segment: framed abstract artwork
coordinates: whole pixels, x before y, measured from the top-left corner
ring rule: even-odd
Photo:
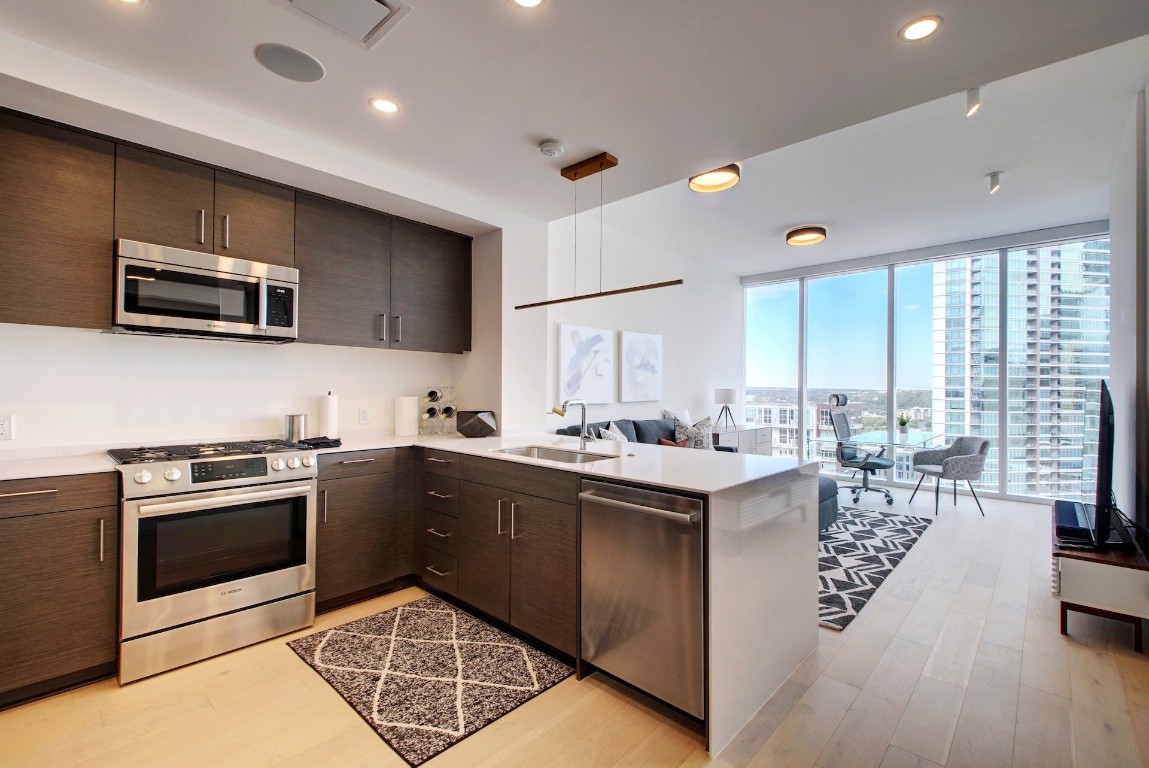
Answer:
[[[615,403],[615,361],[616,331],[568,324],[559,324],[559,400],[582,399],[591,404]]]
[[[662,398],[663,363],[662,356],[662,335],[621,331],[621,355],[620,402],[658,401]]]

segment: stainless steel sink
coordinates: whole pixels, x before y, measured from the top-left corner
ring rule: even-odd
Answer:
[[[494,452],[523,457],[579,464],[588,463],[604,459],[619,458],[613,455],[587,452],[542,446],[524,446],[514,448],[496,449]]]

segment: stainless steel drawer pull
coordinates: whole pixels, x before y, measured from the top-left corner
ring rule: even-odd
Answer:
[[[201,244],[205,244],[206,228],[206,209],[200,209],[198,216],[198,221],[199,231],[198,242]]]
[[[428,462],[440,463],[445,464],[452,463],[451,461],[435,457],[426,457]]]
[[[57,493],[58,489],[48,489],[46,490],[42,490],[22,492],[17,492],[0,494],[0,498],[8,498],[28,496],[43,495]]]
[[[426,531],[431,534],[440,538],[449,538],[451,534],[449,533],[443,533],[432,527],[433,528],[427,528]]]
[[[443,494],[433,490],[431,491],[427,491],[427,495],[440,499],[450,499],[452,494]]]
[[[515,532],[515,524],[516,510],[519,505],[516,503],[512,502],[510,506],[511,507],[510,522],[510,537],[513,541],[516,537]]]
[[[230,215],[224,215],[223,220],[223,248],[225,249],[229,248],[230,236]]]
[[[105,535],[105,521],[101,518],[99,522],[99,561],[104,562],[105,557],[104,553]]]
[[[344,460],[340,463],[345,464],[352,464],[372,462],[375,461],[375,458],[363,458],[365,459],[349,460]]]
[[[426,566],[426,570],[437,576],[442,577],[446,577],[450,575],[449,572],[441,572],[437,570],[431,566]]]
[[[327,513],[328,493],[328,489],[324,489],[323,494],[323,522],[326,523],[327,521]]]
[[[502,523],[502,519],[503,505],[506,500],[504,499],[499,499],[497,507],[497,535],[501,535],[504,533]]]

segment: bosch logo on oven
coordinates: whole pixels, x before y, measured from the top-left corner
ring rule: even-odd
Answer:
[[[223,591],[219,592],[221,597],[225,597],[241,592],[243,588],[242,587],[236,588]]]

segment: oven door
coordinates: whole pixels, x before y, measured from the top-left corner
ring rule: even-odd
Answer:
[[[209,335],[252,337],[295,338],[297,309],[296,286],[292,283],[259,276],[230,273],[173,264],[165,264],[120,256],[117,260],[117,296],[115,324],[126,328],[163,329]]]
[[[123,561],[121,640],[126,639],[315,590],[316,485],[313,480],[127,501],[123,502]]]

